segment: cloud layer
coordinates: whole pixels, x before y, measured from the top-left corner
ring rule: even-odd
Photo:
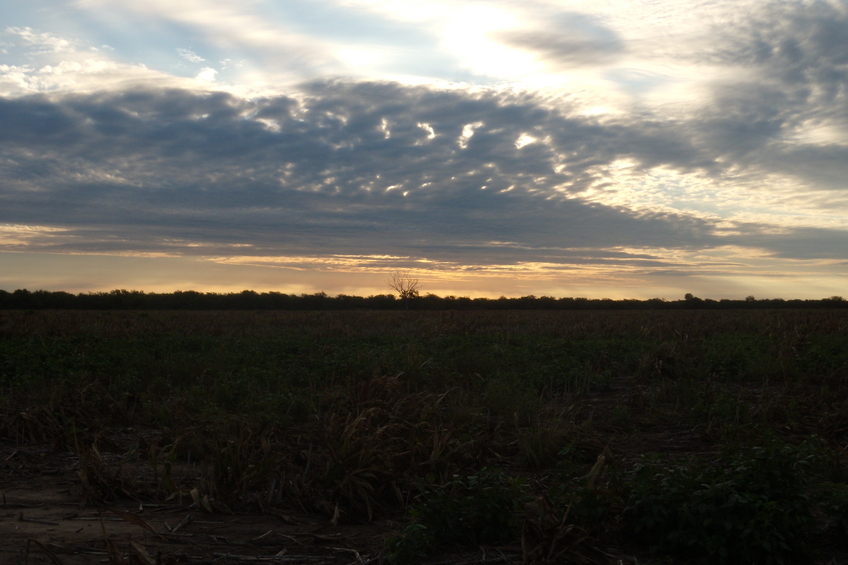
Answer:
[[[705,125],[599,119],[548,107],[528,95],[478,94],[390,84],[329,82],[307,85],[298,98],[283,96],[249,102],[229,94],[162,90],[54,97],[34,96],[0,101],[2,162],[0,172],[6,180],[0,222],[63,227],[86,251],[185,251],[239,245],[244,255],[345,253],[408,256],[439,261],[498,263],[568,260],[568,250],[583,249],[602,257],[608,248],[707,248],[725,245],[752,245],[791,254],[783,244],[769,245],[770,238],[752,237],[767,227],[754,225],[719,226],[718,221],[683,213],[638,211],[591,202],[580,196],[589,191],[615,191],[613,164],[626,159],[640,169],[664,167],[717,179],[750,152],[730,151],[710,139],[698,146],[685,133]],[[735,154],[743,155],[735,161],[722,161]]]

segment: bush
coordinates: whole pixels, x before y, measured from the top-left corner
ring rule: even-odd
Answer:
[[[647,466],[638,469],[632,483],[624,512],[626,523],[634,537],[646,544],[652,553],[668,553],[696,559],[705,563],[784,563],[807,557],[810,549],[806,542],[812,530],[813,521],[809,501],[802,491],[805,467],[809,460],[801,457],[795,448],[773,444],[767,447],[725,459],[718,466],[704,470],[688,467],[665,469]]]
[[[528,500],[524,493],[523,483],[501,471],[485,468],[477,474],[469,476],[456,476],[446,484],[436,488],[427,489],[419,498],[411,513],[415,519],[414,523],[406,527],[401,537],[390,540],[387,558],[388,563],[410,563],[423,556],[436,547],[453,544],[477,546],[481,544],[502,542],[518,538],[518,511],[522,504]]]

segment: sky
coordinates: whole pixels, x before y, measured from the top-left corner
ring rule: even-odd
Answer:
[[[368,295],[390,292],[385,282],[395,270],[417,277],[423,293],[471,296],[583,296],[593,298],[682,298],[685,292],[706,298],[818,298],[848,294],[848,0],[419,0],[4,0],[0,5],[0,287],[92,292],[110,290],[237,292],[243,290]]]

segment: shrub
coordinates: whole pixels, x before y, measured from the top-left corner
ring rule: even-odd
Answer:
[[[720,465],[702,471],[692,467],[679,467],[667,469],[645,466],[638,469],[632,483],[624,512],[627,524],[633,536],[647,545],[652,553],[669,553],[697,559],[705,563],[784,563],[807,556],[810,549],[805,541],[812,529],[812,516],[809,502],[802,489],[807,459],[801,457],[795,448],[773,444],[744,454],[725,458]]]
[[[518,509],[529,499],[525,496],[523,483],[498,470],[485,468],[475,475],[455,477],[446,484],[436,488],[427,489],[418,499],[411,512],[416,521],[405,528],[401,537],[390,540],[387,561],[391,563],[412,563],[436,547],[453,544],[477,546],[481,544],[502,542],[517,538],[518,532]]]

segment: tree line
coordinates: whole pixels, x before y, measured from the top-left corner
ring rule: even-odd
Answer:
[[[19,289],[12,292],[0,290],[0,310],[32,310],[55,309],[80,310],[405,310],[632,310],[743,309],[848,308],[848,301],[838,295],[816,300],[804,299],[756,299],[752,295],[742,300],[700,298],[688,293],[679,301],[654,298],[645,300],[629,299],[618,300],[577,297],[525,296],[521,297],[479,298],[448,296],[439,296],[432,294],[405,296],[383,294],[364,297],[340,294],[333,297],[323,292],[311,294],[288,294],[277,292],[258,292],[247,290],[236,293],[205,293],[194,291],[178,291],[171,293],[150,293],[134,290],[118,290],[73,294],[69,292]]]

